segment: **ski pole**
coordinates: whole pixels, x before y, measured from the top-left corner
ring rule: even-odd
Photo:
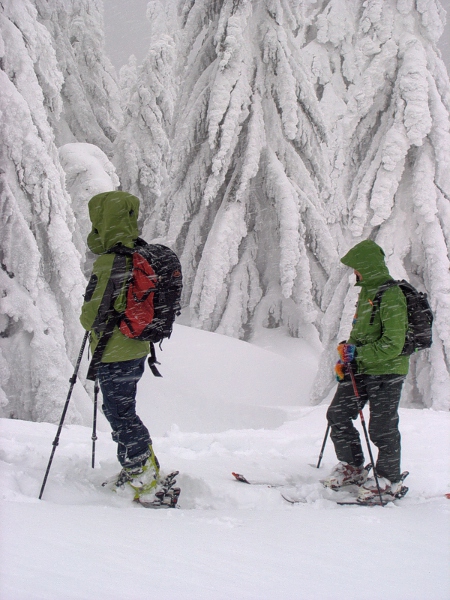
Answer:
[[[324,451],[329,433],[330,429],[330,425],[328,422],[328,424],[323,441],[323,442],[319,456],[318,462],[316,468],[319,468],[323,457]]]
[[[72,392],[77,379],[77,375],[88,337],[89,332],[86,332],[84,336],[73,375],[70,379],[70,386],[57,432],[54,440],[52,444],[53,448],[50,457],[45,474],[39,496],[41,500],[46,483],[53,459],[57,447],[59,443],[59,439]]]
[[[92,468],[96,467],[95,466],[95,445],[97,438],[96,432],[97,416],[97,405],[99,388],[98,379],[96,379],[94,386],[94,397],[93,420],[93,425],[92,438],[91,436],[92,442]]]
[[[357,402],[358,409],[365,438],[368,449],[371,462],[373,466],[373,471],[381,506],[384,506],[384,504],[375,467],[375,464],[371,448],[369,437],[367,431],[364,415],[359,403],[360,395],[356,383],[355,377],[352,369],[350,363],[346,363],[347,372],[348,372],[351,378],[352,383],[354,392]]]

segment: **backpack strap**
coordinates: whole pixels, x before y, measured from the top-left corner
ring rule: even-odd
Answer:
[[[399,285],[400,282],[396,280],[388,280],[378,288],[372,303],[372,309],[370,321],[369,325],[372,326],[373,324],[377,309],[379,309],[381,302],[382,297],[385,291],[390,288]]]
[[[148,358],[148,365],[152,372],[155,377],[163,377],[156,366],[157,364],[161,364],[156,360],[156,355],[154,343],[150,341],[150,354]]]
[[[107,344],[112,336],[114,329],[120,320],[121,316],[114,308],[114,304],[120,293],[125,278],[127,274],[126,261],[126,255],[115,254],[110,276],[101,301],[92,329],[99,336],[99,340],[92,357],[87,374],[87,379],[95,381],[100,363]]]

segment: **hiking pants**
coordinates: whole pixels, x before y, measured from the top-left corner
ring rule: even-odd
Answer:
[[[359,417],[359,408],[363,408],[368,401],[370,410],[369,433],[370,438],[379,450],[376,465],[377,476],[388,478],[392,483],[400,480],[401,437],[398,428],[399,419],[398,409],[402,387],[405,376],[389,374],[390,375],[356,375],[355,379],[360,398],[356,398],[350,378],[346,379],[340,383],[327,412],[327,418],[331,428],[331,438],[334,444],[337,457],[339,461],[348,463],[354,466],[360,466],[365,462],[359,433],[351,422]]]
[[[101,363],[98,372],[99,383],[103,397],[102,409],[112,428],[112,438],[118,444],[117,455],[120,464],[124,467],[141,466],[149,456],[149,445],[152,444],[149,432],[136,413],[136,398],[137,384],[143,374],[145,365],[145,356],[144,358],[112,363]]]

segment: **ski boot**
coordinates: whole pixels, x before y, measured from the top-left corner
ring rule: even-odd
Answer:
[[[378,477],[378,487],[375,477],[370,478],[359,488],[357,502],[363,504],[375,504],[380,502],[380,492],[383,503],[386,503],[403,497],[407,492],[409,488],[403,485],[403,482],[409,473],[405,471],[397,482],[392,482],[388,479],[384,477]]]
[[[339,462],[333,469],[330,474],[322,483],[326,487],[336,490],[349,485],[361,485],[366,481],[368,474],[368,469],[362,465],[357,467],[344,462]]]

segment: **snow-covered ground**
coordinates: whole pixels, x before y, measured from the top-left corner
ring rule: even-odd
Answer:
[[[105,418],[100,416],[95,469],[91,468],[91,428],[73,425],[64,426],[42,501],[37,498],[56,432],[54,424],[0,420],[1,497],[0,600],[275,600],[338,600],[394,598],[398,600],[446,600],[450,599],[449,503],[444,494],[450,491],[450,414],[427,410],[401,409],[401,428],[403,439],[403,468],[410,470],[408,495],[394,506],[366,508],[337,506],[335,493],[322,489],[319,481],[336,462],[331,442],[326,449],[322,468],[314,469],[325,430],[326,406],[308,407],[308,395],[317,362],[317,351],[302,340],[291,340],[272,329],[262,348],[219,335],[179,326],[159,357],[163,379],[155,379],[148,370],[139,387],[139,413],[152,433],[154,446],[164,471],[178,469],[181,493],[178,510],[146,510],[99,485],[117,470],[114,447]],[[250,486],[234,481],[232,470],[262,483],[285,484],[289,493],[304,497],[304,502],[293,506],[282,499],[279,489],[260,485]]]

